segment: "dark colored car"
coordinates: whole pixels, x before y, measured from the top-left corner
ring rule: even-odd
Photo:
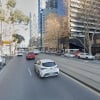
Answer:
[[[32,52],[28,52],[26,55],[26,59],[28,60],[29,59],[35,59],[35,54]]]

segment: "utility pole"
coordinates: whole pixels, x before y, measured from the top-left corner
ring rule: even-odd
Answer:
[[[2,19],[0,22],[0,46],[1,44],[0,49],[2,55]],[[0,1],[0,7],[2,10],[2,4],[1,0]]]
[[[43,48],[43,43],[42,45],[43,39],[42,41],[43,37],[42,34],[43,36],[42,29],[42,17],[43,9],[41,9],[40,14],[40,46],[41,46],[40,50],[44,49]]]

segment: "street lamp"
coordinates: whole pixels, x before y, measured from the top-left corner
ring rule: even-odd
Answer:
[[[30,48],[32,45],[32,22],[31,17],[32,19],[31,13],[30,11],[29,15],[30,21],[29,25],[30,31]]]
[[[42,42],[44,41],[42,40],[43,38],[42,34],[43,36],[42,29],[42,17],[43,9],[41,9],[40,12],[40,50],[44,49],[42,48],[43,46]]]

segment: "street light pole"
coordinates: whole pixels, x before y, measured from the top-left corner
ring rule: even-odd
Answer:
[[[0,24],[0,43],[1,55],[2,53],[2,24],[3,24],[1,19]],[[2,4],[1,0],[0,1],[0,7],[2,10]]]
[[[43,9],[41,9],[40,14],[40,47],[41,45],[40,50],[44,49],[43,48],[43,43],[42,45],[43,40],[42,40],[43,38],[42,34],[43,36],[42,29],[42,17]]]
[[[29,23],[30,31],[30,48],[32,45],[32,40],[31,42],[32,36],[32,21],[31,23],[32,19],[31,21],[32,15],[31,17],[31,12],[29,13],[30,21],[30,25]]]

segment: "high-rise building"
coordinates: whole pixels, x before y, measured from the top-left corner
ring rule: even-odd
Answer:
[[[46,8],[52,8],[50,9],[54,8],[58,8],[58,3],[57,5],[58,0],[47,0],[46,3]]]
[[[42,10],[42,33],[45,33],[45,23],[47,16],[51,13],[56,13],[57,15],[58,2],[58,0],[46,0],[46,8]]]
[[[68,22],[69,31],[72,37],[73,35],[75,39],[75,37],[77,37],[73,43],[74,45],[79,46],[77,42],[76,41],[76,40],[78,41],[80,40],[77,40],[80,36],[81,39],[82,37],[86,39],[86,38],[88,38],[88,40],[85,40],[84,44],[83,45],[87,43],[87,44],[88,45],[88,42],[91,37],[91,36],[95,36],[94,37],[94,41],[98,41],[94,43],[96,44],[91,45],[93,46],[91,47],[94,48],[92,51],[94,50],[95,51],[100,52],[100,38],[96,39],[98,38],[95,38],[97,36],[99,37],[100,35],[100,19],[99,21],[100,17],[100,0],[65,0],[68,2],[66,2]],[[95,55],[96,52],[94,52]],[[87,46],[87,48],[89,47]],[[84,46],[83,47],[84,49]]]
[[[67,11],[64,3],[64,0],[58,0],[58,4],[57,2],[58,8],[57,10],[58,16],[66,16],[67,15]]]
[[[96,33],[100,33],[100,25],[97,24],[100,24],[97,20],[99,20],[100,18],[100,0],[67,0],[67,4],[68,14],[67,13],[69,20],[69,26],[71,34],[72,35],[76,36],[80,36],[84,35],[85,31],[89,31],[87,32],[91,34],[93,33],[95,32]]]

